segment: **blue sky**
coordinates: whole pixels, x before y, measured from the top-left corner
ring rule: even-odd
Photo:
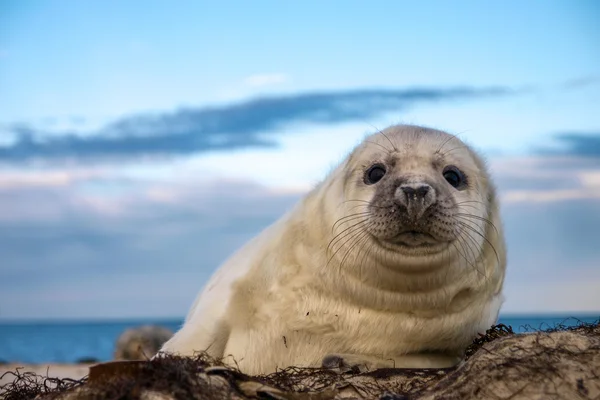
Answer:
[[[515,1],[493,2],[457,1],[303,2],[294,4],[271,1],[224,3],[201,1],[12,1],[0,2],[0,260],[0,318],[56,318],[184,315],[197,290],[225,257],[289,208],[366,134],[391,123],[419,123],[455,132],[486,154],[501,191],[509,245],[506,312],[572,312],[600,310],[600,252],[594,244],[600,216],[600,57],[598,47],[600,7],[596,1]],[[221,216],[214,209],[232,210]],[[560,287],[562,296],[550,294]]]

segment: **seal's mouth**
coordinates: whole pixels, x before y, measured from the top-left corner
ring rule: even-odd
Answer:
[[[430,234],[426,232],[415,230],[408,230],[401,233],[394,237],[391,241],[398,244],[410,247],[430,246],[432,245],[439,244],[438,240]]]

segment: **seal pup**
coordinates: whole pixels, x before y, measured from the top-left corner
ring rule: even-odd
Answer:
[[[474,338],[495,323],[503,300],[502,291],[506,265],[505,246],[496,192],[485,164],[476,152],[456,137],[442,131],[411,125],[396,125],[366,137],[349,156],[285,215],[245,245],[219,268],[196,299],[181,329],[162,347],[161,352],[188,355],[203,351],[238,367],[247,374],[266,374],[288,366],[373,369],[384,367],[409,368],[441,368],[456,365]]]

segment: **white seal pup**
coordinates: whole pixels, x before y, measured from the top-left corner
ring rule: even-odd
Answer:
[[[411,368],[449,367],[459,362],[466,348],[474,338],[496,322],[503,298],[502,292],[506,263],[504,238],[495,189],[482,159],[458,138],[445,132],[411,125],[397,125],[369,136],[335,169],[288,213],[248,243],[221,266],[195,301],[182,327],[162,348],[160,352],[189,355],[202,351],[236,365],[247,374],[265,374],[290,366],[308,367]]]

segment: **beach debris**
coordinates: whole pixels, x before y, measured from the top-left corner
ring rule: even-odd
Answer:
[[[101,361],[93,357],[83,357],[78,359],[77,359],[76,363],[81,364],[93,364],[98,363]]]

